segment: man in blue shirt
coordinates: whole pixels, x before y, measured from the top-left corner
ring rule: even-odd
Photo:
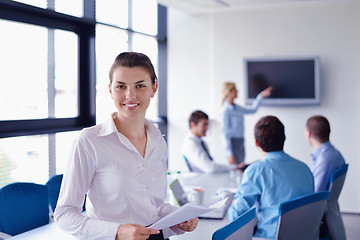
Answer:
[[[263,160],[252,163],[244,172],[242,183],[239,187],[235,197],[235,201],[228,211],[229,219],[232,221],[256,204],[256,209],[258,221],[256,235],[254,236],[264,238],[275,238],[277,228],[279,205],[283,202],[314,192],[314,181],[312,173],[306,164],[293,158],[284,152],[283,149],[285,139],[284,128],[283,124],[275,116],[267,116],[262,118],[256,123],[254,132],[256,145],[264,158]]]
[[[315,149],[311,155],[313,162],[312,172],[314,177],[315,185],[315,192],[322,191],[328,191],[330,186],[330,179],[331,173],[341,168],[345,165],[344,159],[339,151],[331,144],[329,140],[330,131],[330,125],[328,121],[325,117],[318,115],[309,118],[306,124],[305,135],[307,139],[311,146]],[[324,217],[321,224],[320,231],[320,238],[325,237],[328,233],[328,227],[326,222],[326,218]]]
[[[345,165],[344,159],[339,151],[331,144],[329,140],[330,130],[330,125],[328,121],[325,117],[317,115],[318,116],[313,116],[308,119],[306,125],[305,135],[311,146],[316,150],[311,154],[313,162],[312,172],[313,172],[315,184],[315,192],[321,191],[325,191],[329,190],[329,186],[330,178],[331,173],[339,169]]]

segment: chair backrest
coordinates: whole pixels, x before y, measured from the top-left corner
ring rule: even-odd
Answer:
[[[342,168],[338,170],[333,172],[330,177],[330,185],[329,190],[330,194],[329,199],[329,207],[333,206],[333,205],[337,204],[339,196],[343,187],[348,169],[348,164],[345,164]]]
[[[193,170],[190,165],[188,160],[184,154],[183,157],[185,161],[190,172],[193,171]]]
[[[338,203],[338,199],[343,187],[345,180],[348,168],[348,163],[345,166],[338,170],[333,172],[330,177],[330,188],[329,186],[330,195],[325,215],[327,225],[332,239],[337,240],[341,240],[346,238],[345,229]]]
[[[63,174],[58,174],[60,175],[56,175],[50,178],[46,184],[47,187],[48,185],[48,195],[49,203],[53,212],[54,212],[56,207],[60,191],[62,181],[63,177]],[[86,209],[86,196],[88,195],[85,195],[85,198],[82,210],[85,211]]]
[[[48,195],[49,203],[51,207],[52,211],[55,211],[59,194],[63,176],[63,174],[59,174],[61,175],[56,175],[52,177],[47,181],[46,186],[48,186]]]
[[[254,226],[255,226],[257,221],[255,212],[256,208],[254,207],[241,215],[236,219],[230,223],[223,227],[215,231],[212,236],[212,240],[251,240],[253,235],[254,230]]]
[[[276,239],[289,240],[312,240],[319,239],[319,230],[322,217],[323,217],[326,205],[329,198],[329,192],[323,191],[302,196],[280,204],[279,211],[279,217],[277,230],[276,235]]]
[[[33,183],[22,183],[18,182],[7,185],[0,189],[0,231],[10,235],[16,235],[21,233],[44,225],[49,223],[48,187],[46,186]]]

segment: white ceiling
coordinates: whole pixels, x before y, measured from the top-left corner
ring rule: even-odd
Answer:
[[[259,7],[266,7],[277,6],[287,4],[287,5],[291,4],[292,5],[306,3],[312,3],[319,2],[326,3],[342,1],[347,1],[345,0],[158,0],[159,3],[163,5],[171,8],[175,8],[182,11],[190,13],[214,12],[219,11],[226,11],[233,10],[250,8]]]

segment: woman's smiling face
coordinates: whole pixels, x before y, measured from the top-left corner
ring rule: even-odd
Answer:
[[[158,86],[156,81],[153,85],[150,76],[146,69],[142,67],[127,67],[119,66],[114,70],[113,75],[112,81],[109,85],[109,90],[112,98],[118,111],[119,117],[131,118],[136,117],[145,117],[146,110],[150,103],[150,99],[154,97]]]

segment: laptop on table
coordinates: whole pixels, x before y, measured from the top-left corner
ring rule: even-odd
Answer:
[[[225,216],[229,207],[231,206],[234,196],[234,192],[230,192],[223,198],[228,197],[227,201],[225,203],[222,207],[215,209],[212,211],[206,213],[199,216],[199,218],[204,219],[223,219]],[[189,201],[185,192],[184,191],[182,186],[178,180],[179,179],[175,179],[170,185],[170,187],[179,206],[183,206],[185,204],[189,202]]]

